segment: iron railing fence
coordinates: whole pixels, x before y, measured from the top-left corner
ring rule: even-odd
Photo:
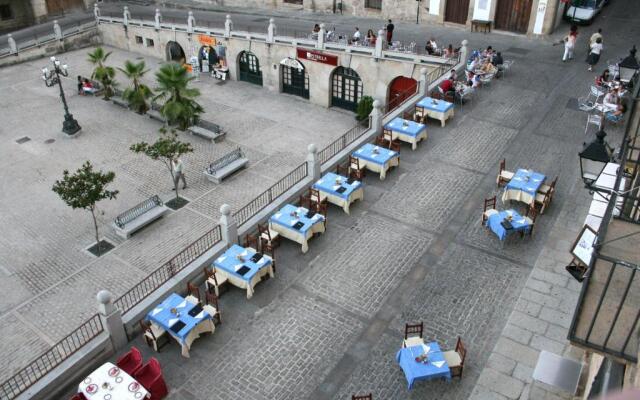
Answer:
[[[340,137],[332,142],[317,154],[321,164],[324,164],[337,154],[359,138],[371,127],[371,117],[369,117],[366,124],[359,123],[357,124]]]

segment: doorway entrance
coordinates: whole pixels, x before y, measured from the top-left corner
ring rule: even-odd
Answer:
[[[70,11],[73,9],[84,9],[85,5],[83,0],[46,0],[46,5],[48,14],[64,14],[65,11]]]
[[[469,0],[446,0],[445,19],[446,22],[451,22],[465,25],[468,17],[469,5]]]
[[[398,76],[389,84],[389,92],[387,100],[387,113],[397,107],[407,99],[413,96],[417,92],[418,82],[414,79],[408,77]]]
[[[254,53],[246,51],[242,51],[239,56],[239,80],[255,84],[261,86],[263,85],[262,71],[260,70],[260,66],[259,61],[257,57]]]
[[[282,92],[302,97],[308,100],[309,96],[309,76],[303,64],[296,59],[286,58],[281,61],[281,70]]]
[[[185,53],[181,46],[177,42],[173,41],[169,41],[166,46],[166,55],[167,61],[171,61],[176,62],[182,65],[186,62],[186,58]]]
[[[533,0],[498,0],[495,17],[495,29],[503,30],[520,33],[527,33],[531,12]]]
[[[351,111],[356,111],[358,101],[362,98],[363,92],[363,86],[362,81],[356,71],[350,68],[345,68],[341,66],[335,69],[332,75],[332,98],[331,105]]]

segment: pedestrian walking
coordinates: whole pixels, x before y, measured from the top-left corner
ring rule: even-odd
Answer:
[[[602,38],[597,38],[595,43],[591,44],[589,54],[587,58],[587,63],[589,64],[588,71],[593,71],[593,66],[597,64],[599,60],[601,52],[603,48],[602,42]]]
[[[183,183],[183,190],[187,188],[186,178],[183,169],[183,162],[177,157],[172,160],[172,164],[174,183],[174,188],[171,190],[175,191],[178,184],[181,179]]]
[[[563,62],[573,59],[575,46],[577,39],[578,32],[576,25],[572,25],[569,34],[563,38],[565,52],[564,50]]]
[[[592,34],[589,41],[588,48],[587,50],[590,51],[590,47],[595,43],[598,38],[602,40],[603,42],[602,29],[599,28],[596,32]]]
[[[388,45],[391,45],[393,36],[394,26],[391,19],[389,19],[386,28],[386,38]]]

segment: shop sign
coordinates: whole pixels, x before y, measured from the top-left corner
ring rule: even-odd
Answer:
[[[281,60],[280,64],[293,68],[300,70],[304,70],[304,66],[297,60],[292,58],[286,58],[282,60]]]
[[[297,58],[304,59],[325,64],[336,66],[338,65],[338,56],[328,54],[313,50],[303,49],[297,48]]]
[[[199,34],[198,36],[198,40],[201,45],[206,46],[215,46],[216,44],[216,39],[213,37],[207,35]]]

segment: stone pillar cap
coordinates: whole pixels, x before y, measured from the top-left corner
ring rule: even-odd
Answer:
[[[372,104],[375,109],[376,107],[376,109],[381,107],[381,104],[379,100],[377,99],[375,100],[374,100]]]
[[[317,151],[317,147],[314,143],[308,145],[308,149],[309,153],[316,153]]]
[[[422,67],[420,71],[420,74],[423,75],[427,75],[428,71],[429,70],[425,67]]]
[[[107,304],[111,302],[113,300],[113,296],[111,292],[107,290],[102,290],[97,293],[96,297],[99,303],[103,304]]]
[[[220,208],[220,213],[226,216],[227,216],[231,214],[231,206],[227,204],[223,204]]]

